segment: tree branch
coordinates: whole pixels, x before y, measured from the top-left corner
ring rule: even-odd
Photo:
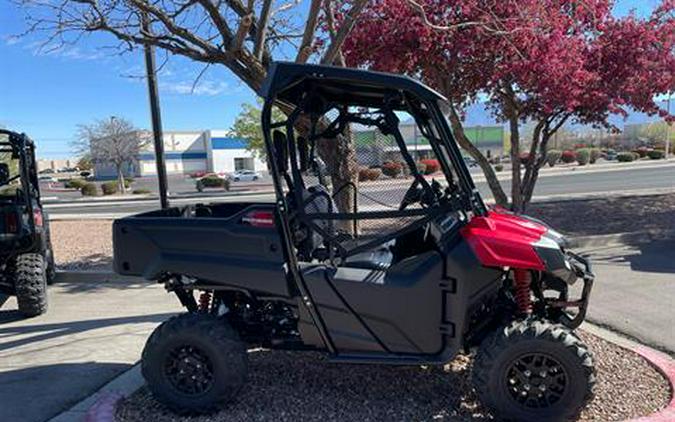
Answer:
[[[346,38],[354,26],[361,12],[367,3],[367,0],[356,0],[352,7],[343,20],[337,33],[333,39],[325,54],[321,60],[321,64],[333,64]]]
[[[253,54],[256,59],[261,60],[262,58],[262,53],[266,38],[267,32],[267,28],[270,15],[272,0],[264,0],[263,5],[261,9],[260,17],[258,22],[256,34],[254,44]]]
[[[316,28],[321,4],[321,0],[311,0],[310,7],[305,25],[302,41],[298,50],[295,61],[298,63],[305,63],[308,59],[311,53],[311,48]]]

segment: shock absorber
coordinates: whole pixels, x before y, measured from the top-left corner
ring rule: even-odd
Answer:
[[[200,294],[199,298],[198,309],[201,312],[208,312],[211,302],[211,295],[210,291],[204,291]]]
[[[514,279],[514,284],[515,298],[519,313],[526,315],[530,315],[532,308],[532,304],[530,294],[530,287],[532,275],[531,275],[530,271],[523,269],[513,269]]]

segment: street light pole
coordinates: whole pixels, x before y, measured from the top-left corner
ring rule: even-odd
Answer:
[[[164,153],[164,147],[159,98],[156,75],[154,52],[153,46],[149,43],[145,43],[144,50],[150,107],[151,111],[152,126],[158,182],[161,208],[165,209],[169,207],[167,192],[167,180]],[[147,14],[145,12],[142,16],[142,25],[144,33],[150,33],[150,27]]]
[[[668,122],[666,122],[667,126],[666,130],[665,149],[665,159],[667,160],[669,157],[670,141],[671,129],[672,123]],[[670,108],[671,102],[672,92],[670,92],[668,97],[667,104],[667,112],[669,116],[670,114]]]

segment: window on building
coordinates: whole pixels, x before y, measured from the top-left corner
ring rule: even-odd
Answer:
[[[245,157],[241,158],[234,158],[235,171],[244,170],[255,170],[254,165],[254,159],[251,157]]]

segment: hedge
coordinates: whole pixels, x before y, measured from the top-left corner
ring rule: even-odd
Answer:
[[[118,192],[118,188],[117,181],[109,181],[111,182],[106,182],[102,184],[101,185],[101,189],[103,193],[103,195],[112,195]]]
[[[382,172],[387,176],[392,178],[396,178],[401,172],[402,171],[402,167],[400,163],[392,162],[385,162],[382,166]]]
[[[635,160],[635,155],[631,152],[622,152],[617,154],[617,161],[622,162],[631,162]]]
[[[562,162],[567,164],[572,163],[576,161],[576,151],[567,150],[562,152],[561,159]]]
[[[660,150],[652,150],[648,152],[647,156],[651,159],[662,159],[666,156],[665,155],[664,151]]]
[[[440,164],[438,160],[434,159],[425,159],[420,161],[421,164],[425,165],[424,175],[425,174],[429,175],[435,173],[439,171],[440,169]]]
[[[590,161],[591,153],[590,149],[586,148],[581,148],[576,151],[576,159],[579,165],[582,166],[588,164]]]
[[[546,158],[547,162],[550,167],[552,167],[561,159],[562,153],[561,151],[557,150],[549,150],[547,153]]]
[[[81,194],[84,196],[97,196],[98,193],[96,184],[89,182],[83,185],[80,189]]]

